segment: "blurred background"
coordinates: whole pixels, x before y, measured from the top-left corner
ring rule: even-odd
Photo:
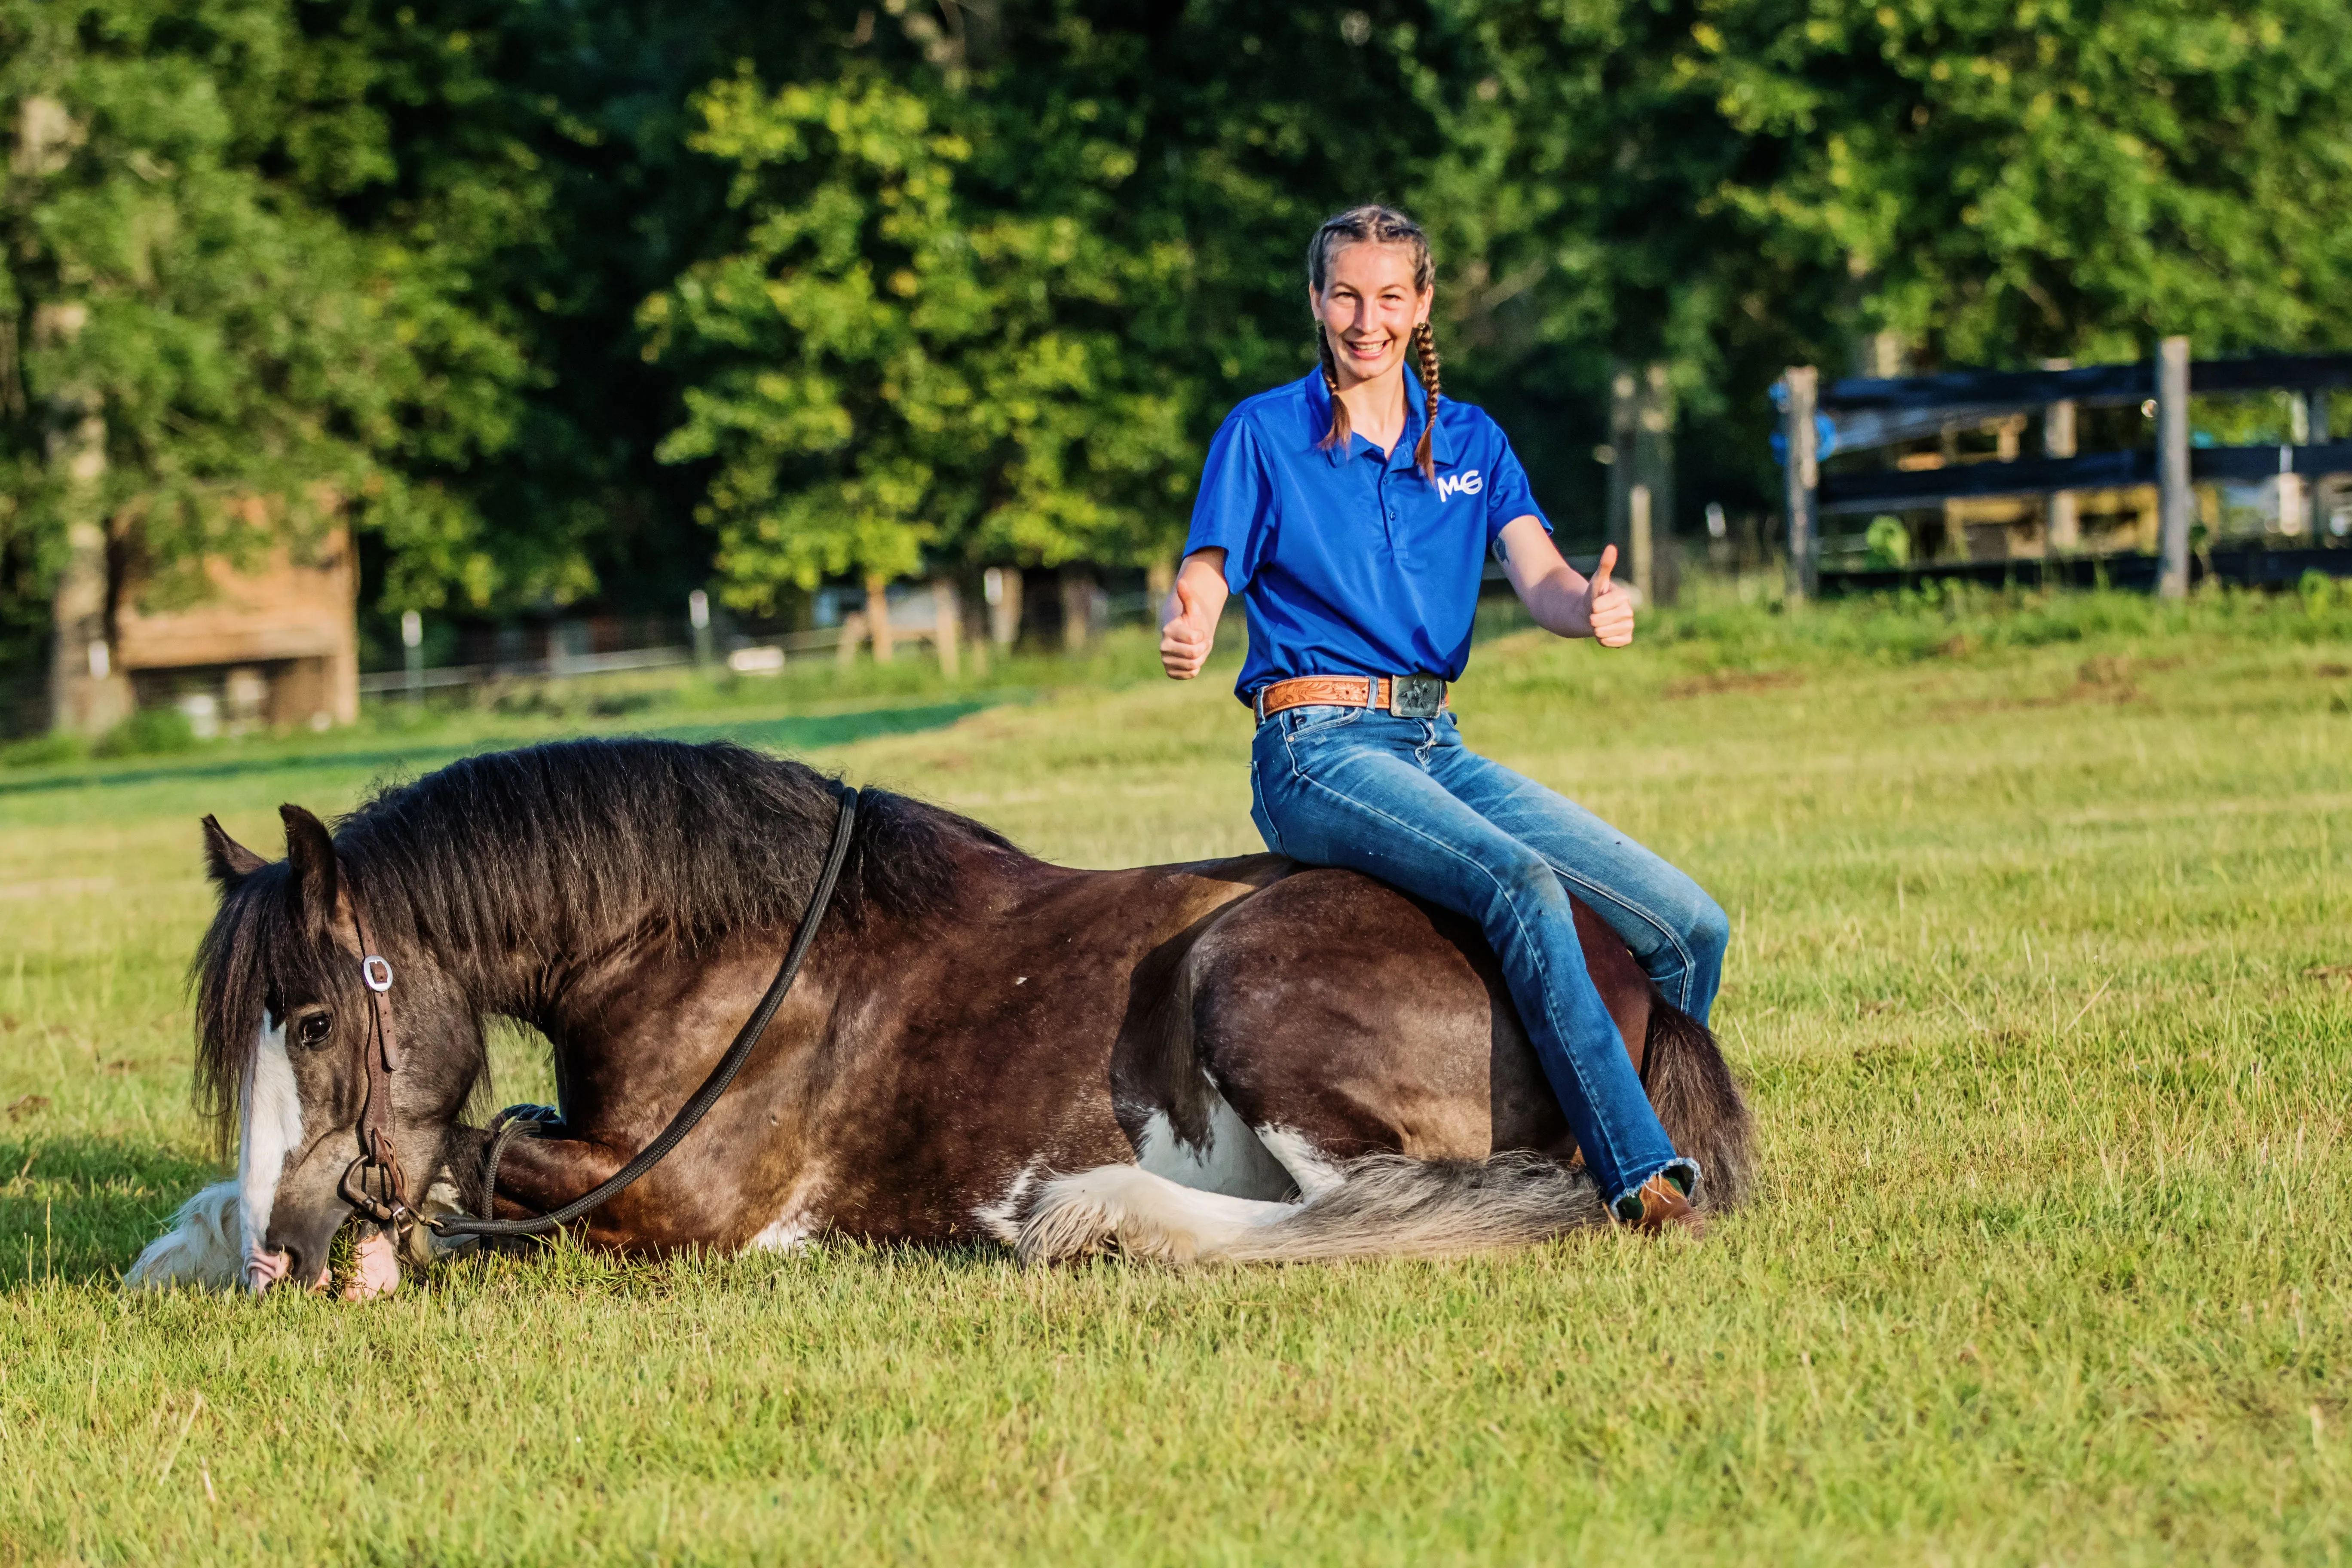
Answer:
[[[0,0],[0,736],[22,762],[349,724],[380,702],[623,712],[665,677],[848,692],[896,662],[961,681],[1024,658],[1084,655],[1109,626],[1141,621],[1176,560],[1205,442],[1232,404],[1312,365],[1302,249],[1319,218],[1364,199],[1406,206],[1435,240],[1445,389],[1503,420],[1573,555],[1640,535],[1654,598],[1695,572],[1780,584],[1790,528],[1788,367],[1818,368],[1822,499],[1843,462],[1895,473],[2137,452],[2102,488],[1862,486],[1808,524],[1809,587],[1891,589],[2066,556],[2123,579],[2159,548],[2156,373],[2080,399],[2060,384],[1869,393],[1957,370],[2153,365],[2162,339],[2188,338],[2198,362],[2295,354],[2293,374],[2197,379],[2180,440],[2266,455],[2198,470],[2193,542],[2288,552],[2276,582],[2352,562],[2344,480],[2284,448],[2326,446],[2351,415],[2352,179],[2352,37],[2338,0],[1979,5],[1962,0],[1444,0],[1347,6],[1064,0]]]

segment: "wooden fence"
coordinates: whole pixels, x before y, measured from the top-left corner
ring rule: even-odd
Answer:
[[[1820,520],[1828,513],[1888,511],[1971,498],[2011,496],[2069,497],[2075,492],[2154,484],[2158,499],[2155,591],[2170,597],[2187,593],[2190,575],[2190,531],[2197,482],[2352,474],[2352,440],[2330,439],[2326,394],[2352,383],[2352,354],[2280,355],[2192,363],[2187,337],[2164,338],[2154,362],[2012,372],[1965,372],[1925,377],[1846,379],[1822,389],[1814,366],[1791,367],[1774,390],[1781,412],[1790,595],[1801,601],[1820,592]],[[2044,417],[2045,455],[1915,469],[1897,467],[1824,473],[1823,437],[1837,450],[1880,448],[1957,425],[2022,419],[2032,414]],[[2200,447],[2191,445],[2188,402],[2192,395],[2284,390],[2302,400],[2301,441],[2284,445]],[[2142,404],[2153,400],[2156,412],[2156,447],[2076,454],[2073,449],[2074,411],[2078,407]],[[2072,514],[2053,500],[2044,517],[2062,521]]]

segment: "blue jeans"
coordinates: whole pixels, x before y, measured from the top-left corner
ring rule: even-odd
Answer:
[[[1372,709],[1310,705],[1280,712],[1259,724],[1253,747],[1254,817],[1269,848],[1305,862],[1357,869],[1477,921],[1499,962],[1515,1005],[1590,1169],[1612,1205],[1662,1171],[1675,1171],[1696,1191],[1696,1163],[1677,1155],[1650,1104],[1584,962],[1569,894],[1571,889],[1621,936],[1669,1000],[1704,1024],[1716,994],[1729,930],[1724,912],[1690,878],[1561,795],[1466,749],[1450,711],[1433,720],[1403,719]]]

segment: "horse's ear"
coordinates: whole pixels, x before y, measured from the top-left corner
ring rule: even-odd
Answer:
[[[232,891],[247,877],[265,867],[267,863],[260,856],[232,839],[220,826],[214,816],[206,815],[202,820],[206,860],[210,878],[224,894]]]
[[[297,805],[286,804],[279,808],[288,840],[288,858],[294,873],[290,889],[298,913],[315,929],[323,930],[331,926],[335,915],[338,887],[338,867],[331,837],[324,824],[314,815]]]

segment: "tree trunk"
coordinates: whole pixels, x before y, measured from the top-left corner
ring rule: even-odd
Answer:
[[[1605,542],[1618,545],[1622,555],[1631,549],[1631,489],[1640,479],[1636,469],[1639,378],[1630,362],[1612,361],[1608,444],[1611,458],[1608,483]]]
[[[1097,628],[1099,592],[1090,568],[1074,565],[1063,567],[1060,583],[1063,611],[1063,639],[1066,651],[1078,652],[1089,646]]]
[[[1667,364],[1655,361],[1644,368],[1636,412],[1632,483],[1647,489],[1652,536],[1652,580],[1645,591],[1654,604],[1671,604],[1675,597],[1677,583],[1671,554],[1675,516],[1674,442],[1675,410]]]
[[[50,683],[51,727],[61,732],[96,736],[128,717],[136,704],[127,674],[114,659],[110,624],[113,594],[107,532],[99,489],[107,468],[107,432],[101,399],[94,390],[75,387],[60,393],[49,403],[47,466],[65,482],[67,560],[53,597],[53,649]],[[87,307],[75,302],[43,304],[34,314],[33,339],[37,348],[59,346],[75,342],[87,321]]]
[[[990,637],[1000,647],[1010,650],[1018,639],[1023,611],[1023,576],[1019,568],[1012,566],[990,567],[983,576],[983,597],[987,605]]]

